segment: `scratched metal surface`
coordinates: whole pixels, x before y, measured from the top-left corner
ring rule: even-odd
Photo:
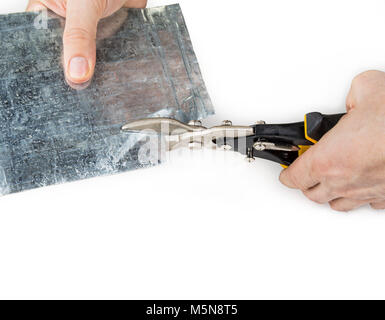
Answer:
[[[150,163],[139,163],[138,152],[142,136],[120,132],[120,127],[126,122],[135,118],[163,116],[173,117],[183,121],[202,118],[213,113],[213,108],[206,90],[179,5],[141,10],[137,9],[123,9],[100,23],[97,42],[97,64],[95,76],[89,87],[80,91],[72,89],[65,83],[61,63],[63,20],[50,13],[46,29],[43,24],[36,24],[37,13],[25,13],[0,16],[0,195],[12,193],[34,188],[102,175],[117,173],[150,165]]]

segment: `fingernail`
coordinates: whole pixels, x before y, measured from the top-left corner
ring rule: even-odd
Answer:
[[[72,80],[81,80],[85,78],[89,72],[89,65],[87,59],[83,57],[74,57],[70,60],[69,67],[69,76],[70,76]]]

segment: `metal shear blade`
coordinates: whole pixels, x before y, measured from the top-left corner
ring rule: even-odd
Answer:
[[[192,121],[187,124],[171,118],[147,118],[133,121],[128,123],[122,127],[122,130],[126,132],[134,132],[148,134],[159,134],[163,136],[167,144],[166,149],[171,150],[176,148],[190,146],[197,147],[215,147],[216,145],[214,141],[221,138],[237,138],[251,136],[254,132],[252,127],[248,126],[234,126],[228,121],[222,125],[209,128],[203,127],[200,121]]]

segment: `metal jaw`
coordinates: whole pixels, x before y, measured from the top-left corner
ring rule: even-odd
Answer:
[[[224,121],[222,125],[209,128],[204,127],[200,121],[192,121],[187,124],[171,118],[147,118],[133,121],[128,123],[122,127],[122,130],[126,132],[133,132],[149,134],[153,133],[154,134],[162,135],[166,142],[166,150],[171,150],[182,147],[188,146],[192,148],[196,148],[207,147],[212,148],[216,147],[215,141],[218,139],[229,138],[238,138],[250,136],[254,134],[253,128],[249,126],[233,126],[230,121]]]
[[[192,121],[187,124],[171,118],[146,118],[133,121],[128,123],[122,127],[122,131],[140,133],[147,136],[152,134],[161,137],[160,141],[162,150],[168,151],[183,147],[188,147],[195,149],[206,147],[214,149],[231,150],[244,154],[249,162],[254,161],[255,157],[271,160],[286,165],[294,161],[298,154],[299,149],[297,145],[291,144],[278,139],[275,133],[271,135],[271,131],[272,127],[260,121],[253,126],[236,126],[232,125],[231,121],[223,121],[222,125],[209,128],[204,127],[200,121]],[[279,131],[282,125],[272,126]]]

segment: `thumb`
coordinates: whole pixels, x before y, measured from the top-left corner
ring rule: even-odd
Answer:
[[[95,42],[98,22],[102,16],[104,9],[104,1],[94,0],[67,0],[66,24],[63,36],[64,54],[64,64],[65,74],[68,84],[73,87],[78,89],[86,86],[89,82],[93,75],[96,61],[96,46]]]
[[[313,155],[316,150],[317,145],[313,146],[296,160],[291,166],[281,172],[280,177],[281,183],[290,188],[299,189],[303,191],[313,187],[319,183],[319,179],[317,179],[315,174],[312,169],[312,162],[314,157]]]

